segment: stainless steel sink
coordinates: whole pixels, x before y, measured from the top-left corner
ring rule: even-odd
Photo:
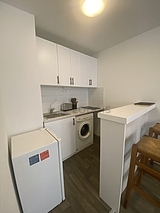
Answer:
[[[64,116],[69,115],[71,114],[60,112],[55,112],[53,113],[49,113],[43,114],[44,118],[48,119],[51,118],[55,118]]]

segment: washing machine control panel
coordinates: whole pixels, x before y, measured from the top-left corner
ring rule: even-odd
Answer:
[[[91,114],[87,114],[79,116],[76,117],[76,121],[79,122],[80,122],[88,120],[93,119],[93,113],[89,113]]]

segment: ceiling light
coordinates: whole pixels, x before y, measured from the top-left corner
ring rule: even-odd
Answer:
[[[104,7],[104,1],[102,0],[84,0],[82,6],[82,10],[85,15],[90,17],[94,17],[98,15],[103,11]]]

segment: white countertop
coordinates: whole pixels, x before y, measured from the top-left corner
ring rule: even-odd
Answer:
[[[102,119],[103,119],[116,122],[119,123],[127,124],[131,122],[141,116],[150,111],[156,107],[156,104],[153,104],[149,106],[145,105],[137,105],[132,104],[128,105],[112,109],[101,112],[98,113],[98,117]]]
[[[53,121],[58,120],[64,119],[70,117],[79,116],[85,114],[91,113],[98,112],[103,110],[103,108],[98,109],[94,110],[83,108],[80,107],[80,108],[75,109],[63,112],[63,113],[67,113],[66,114],[65,116],[62,116],[54,118],[48,118],[47,120],[45,117],[43,121],[46,123]]]

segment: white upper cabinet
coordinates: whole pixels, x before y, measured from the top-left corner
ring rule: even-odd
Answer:
[[[97,87],[97,59],[81,53],[60,45],[50,42],[41,38],[37,37],[37,52],[38,64],[38,68],[40,75],[40,84],[45,85],[54,85],[67,86],[88,87]]]
[[[60,85],[67,86],[71,85],[70,84],[70,57],[71,59],[70,53],[70,49],[60,45],[57,45],[58,61],[59,78],[59,81]]]
[[[88,56],[84,55],[86,54],[81,54],[81,82],[82,86],[88,86],[89,84],[88,77],[89,67],[89,63]]]
[[[37,37],[37,52],[38,68],[40,75],[40,84],[45,85],[57,85],[58,83],[58,72],[57,55],[56,44],[52,42],[50,42],[41,38]]]
[[[89,86],[92,87],[97,87],[97,59],[93,57],[88,56],[90,57],[88,58],[89,62],[89,71],[88,69],[89,73],[88,71]]]
[[[81,54],[79,52],[72,50],[71,51],[71,80],[70,84],[74,86],[81,86]]]
[[[58,59],[59,77],[60,85],[69,86],[81,86],[81,57],[79,52],[75,51],[60,45],[56,45],[58,46]]]
[[[85,87],[97,87],[97,59],[87,55],[83,54],[81,54],[81,85]]]

